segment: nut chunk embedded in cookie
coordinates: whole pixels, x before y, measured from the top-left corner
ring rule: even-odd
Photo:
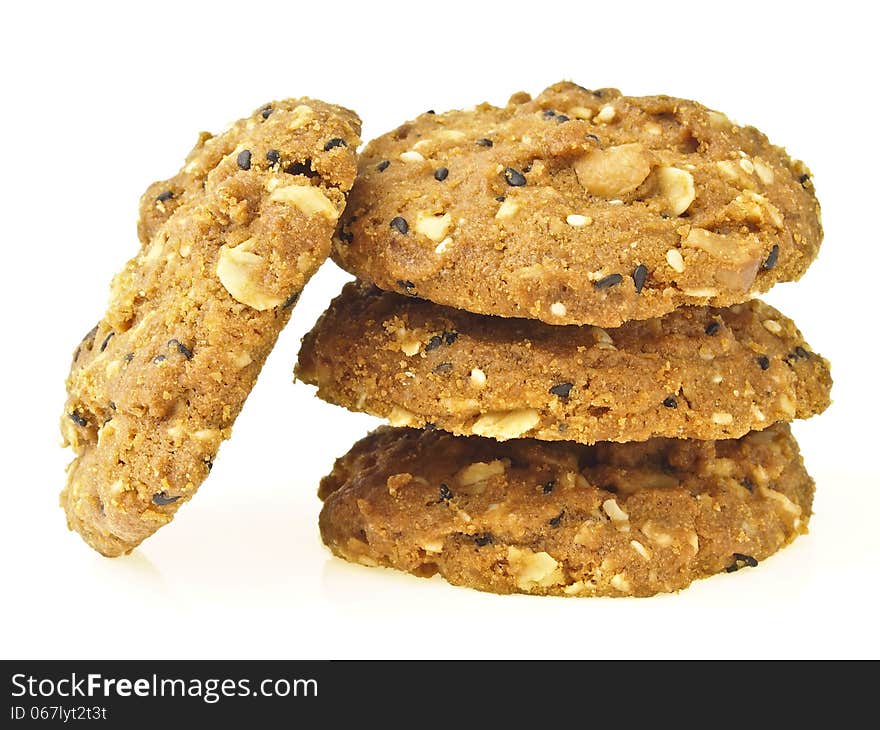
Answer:
[[[62,420],[63,438],[75,451],[61,499],[70,526],[100,553],[110,556],[126,553],[172,518],[177,508],[191,497],[209,472],[220,443],[226,438],[302,288],[328,255],[332,236],[355,176],[361,120],[351,111],[305,97],[266,104],[216,137],[203,132],[182,169],[173,178],[153,184],[142,197],[138,230],[142,249],[113,280],[108,311],[76,348],[67,384],[68,398]]]
[[[660,316],[684,304],[723,306],[744,302],[780,281],[798,280],[816,256],[822,237],[818,205],[809,170],[754,128],[740,125],[698,103],[666,96],[627,97],[615,89],[589,90],[565,81],[551,86],[534,99],[520,92],[502,108],[483,103],[472,110],[423,115],[370,142],[359,160],[359,174],[334,246],[333,258],[353,274],[386,289],[478,313],[538,319],[554,324],[589,324],[613,328],[626,321]]]

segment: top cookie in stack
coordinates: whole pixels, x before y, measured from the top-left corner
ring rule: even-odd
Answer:
[[[590,90],[563,81],[534,98],[516,93],[503,109],[484,104],[472,110],[423,115],[370,143],[359,159],[359,176],[351,193],[333,256],[342,267],[380,287],[477,313],[538,319],[553,324],[588,324],[613,328],[628,320],[660,316],[686,303],[725,306],[746,301],[779,281],[798,280],[816,256],[823,235],[809,170],[754,128],[735,125],[726,116],[694,102],[667,97],[624,97],[615,89]]]

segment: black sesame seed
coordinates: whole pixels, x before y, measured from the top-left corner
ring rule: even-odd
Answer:
[[[811,353],[801,346],[800,345],[795,348],[794,352],[797,357],[803,358],[807,359],[813,354]]]
[[[807,183],[811,182],[810,181],[810,178],[808,174],[801,174],[803,175],[799,176],[798,181],[802,186],[802,187],[807,188]]]
[[[551,527],[558,527],[564,515],[564,509],[555,517],[550,519],[548,523]]]
[[[762,370],[768,370],[770,366],[770,361],[767,355],[761,355],[756,358],[758,364]]]
[[[525,186],[527,181],[524,175],[516,169],[507,166],[504,171],[504,176],[507,184],[514,187]]]
[[[443,332],[443,340],[445,345],[452,345],[456,341],[458,337],[458,333],[453,331]]]
[[[756,487],[754,483],[747,477],[742,478],[739,483],[751,493],[753,493]]]
[[[302,175],[310,178],[318,175],[312,168],[310,159],[307,159],[303,162],[293,162],[284,169],[285,173],[293,175]]]
[[[500,195],[495,197],[495,201],[499,202],[503,202],[506,200],[506,196],[502,195]]]
[[[251,152],[248,150],[242,150],[237,156],[237,161],[238,167],[244,170],[249,170],[251,166]]]
[[[181,496],[169,496],[164,490],[157,493],[152,496],[152,502],[157,505],[166,505],[171,504],[179,500]]]
[[[266,154],[266,159],[269,163],[273,165],[277,164],[280,160],[280,152],[275,149],[269,149]]]
[[[104,339],[100,346],[100,352],[104,352],[108,345],[111,338],[115,336],[115,332],[111,331]]]
[[[645,265],[641,264],[637,266],[632,275],[636,293],[640,294],[645,285],[648,273],[648,269]]]
[[[81,341],[81,344],[94,339],[97,333],[98,327],[97,323],[95,326],[84,335]]]
[[[594,134],[586,134],[585,137],[587,139],[591,139],[595,141],[597,145],[602,143],[601,142],[600,137]]]
[[[563,382],[552,386],[548,392],[562,399],[566,399],[568,398],[573,387],[573,383],[569,382]]]
[[[668,408],[677,408],[677,399],[673,396],[668,396],[663,400],[662,405]]]
[[[569,121],[570,119],[569,117],[563,114],[559,114],[556,118],[556,122],[559,124]]]
[[[153,362],[157,364],[162,362],[166,360],[166,356],[161,354],[156,356],[153,360]]]
[[[450,362],[444,362],[437,365],[432,371],[439,374],[447,374],[453,371],[453,364]]]
[[[376,169],[380,172],[382,172],[389,167],[391,161],[387,160],[383,160],[377,164]]]
[[[213,466],[213,461],[207,458],[204,462],[209,472],[210,472]]]
[[[447,484],[441,482],[439,489],[439,502],[443,502],[451,500],[453,498],[453,494]]]
[[[548,494],[552,492],[556,484],[555,480],[550,480],[542,485],[542,491],[544,494]]]
[[[716,334],[720,331],[721,325],[719,321],[715,320],[709,322],[705,328],[705,334],[712,336]]]
[[[443,341],[442,335],[434,335],[428,342],[425,347],[425,352],[429,352],[440,347]]]
[[[744,567],[755,567],[758,565],[758,561],[752,556],[739,553],[733,553],[733,560],[735,561],[724,570],[729,573],[735,572]]]
[[[268,118],[274,110],[271,105],[268,104],[264,106],[259,110],[261,116],[264,120]]]
[[[180,354],[184,355],[185,358],[189,360],[193,358],[193,352],[187,346],[183,345],[180,341],[175,338],[173,338],[168,341],[168,346],[176,348]]]
[[[434,109],[430,109],[425,112],[425,113],[431,115],[435,115],[436,113]]]
[[[476,140],[476,144],[480,146],[487,147],[493,147],[493,140],[486,138],[481,138]]]
[[[548,118],[548,119],[553,117],[556,116],[556,112],[551,109],[547,109],[542,112],[543,117]]]
[[[481,535],[475,535],[474,540],[475,544],[479,547],[483,547],[487,545],[491,544],[495,541],[493,537],[490,533],[486,533]]]
[[[108,403],[108,407],[113,411],[116,411],[117,409],[115,402],[111,401]]]
[[[75,424],[81,427],[85,427],[88,423],[86,419],[82,416],[76,413],[77,412],[73,412],[67,415]]]
[[[778,258],[779,252],[779,246],[775,243],[771,249],[769,254],[762,265],[763,270],[768,270],[772,269],[776,266]]]
[[[403,217],[397,216],[391,220],[390,225],[391,228],[397,230],[400,234],[406,235],[409,229],[407,221]]]
[[[161,202],[165,202],[169,200],[174,197],[173,191],[169,190],[165,190],[156,197],[156,201]]]
[[[329,151],[336,147],[347,147],[347,143],[344,139],[340,138],[332,138],[325,143],[324,147],[324,151]]]
[[[593,287],[598,290],[611,288],[621,283],[623,279],[622,274],[615,273],[607,276],[593,283]]]
[[[299,298],[300,292],[295,292],[288,297],[284,302],[281,307],[282,310],[288,309],[294,305]]]
[[[434,174],[434,178],[438,181],[443,181],[447,178],[449,173],[448,168],[444,167],[440,167],[435,170]]]

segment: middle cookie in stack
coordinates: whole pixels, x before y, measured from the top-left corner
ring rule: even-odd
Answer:
[[[780,280],[799,278],[816,254],[822,234],[807,171],[754,129],[739,127],[697,104],[663,97],[636,99],[561,83],[534,100],[516,94],[506,107],[424,116],[367,146],[334,257],[357,275],[410,297],[358,283],[348,285],[304,341],[296,373],[326,400],[387,418],[395,429],[381,429],[357,444],[322,483],[321,535],[336,555],[367,564],[385,564],[422,575],[439,572],[452,582],[490,591],[572,595],[644,595],[683,588],[696,578],[757,563],[805,530],[814,489],[785,422],[819,413],[829,404],[828,362],[813,353],[791,321],[751,296]]]

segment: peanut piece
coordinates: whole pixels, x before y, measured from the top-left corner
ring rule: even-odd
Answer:
[[[587,192],[606,198],[614,198],[632,192],[647,178],[651,171],[652,158],[650,154],[640,143],[630,143],[602,149],[594,149],[574,162],[573,167],[579,182]]]
[[[685,212],[695,198],[695,189],[693,177],[689,172],[673,167],[659,167],[655,173],[661,197],[665,199],[667,206],[665,212],[678,216]]]

